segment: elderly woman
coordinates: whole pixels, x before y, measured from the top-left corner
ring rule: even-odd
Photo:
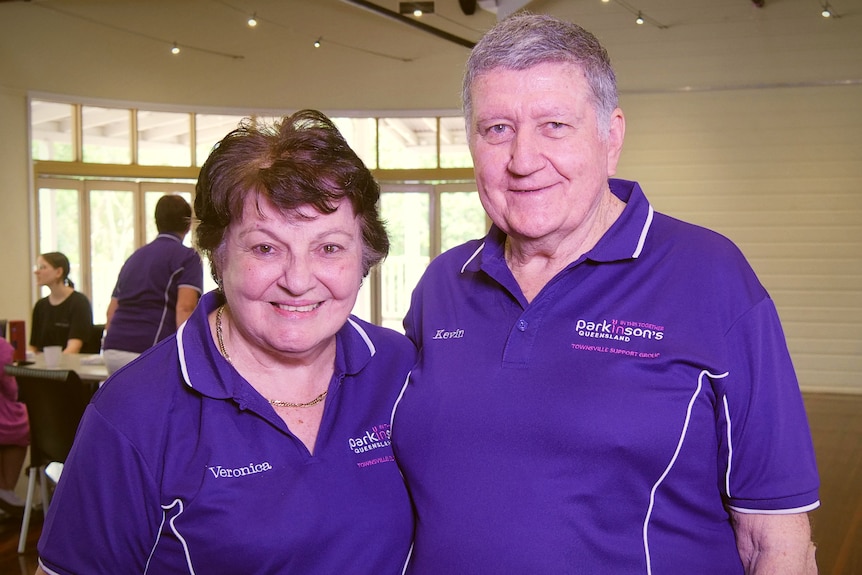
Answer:
[[[197,244],[208,257],[219,289],[204,296],[193,314],[174,337],[165,340],[110,377],[87,410],[52,503],[39,545],[41,568],[50,573],[289,573],[294,574],[401,573],[412,539],[411,505],[390,449],[389,422],[392,408],[416,354],[406,337],[349,316],[364,276],[388,253],[389,241],[376,208],[380,188],[328,118],[315,111],[301,111],[270,128],[245,124],[222,139],[201,170],[195,202]]]
[[[60,252],[47,252],[38,257],[34,272],[38,286],[49,288],[50,294],[36,302],[33,310],[30,343],[30,349],[34,351],[42,351],[45,346],[62,346],[64,353],[72,354],[80,352],[84,342],[89,338],[93,323],[92,318],[92,309],[89,299],[83,294],[75,290],[75,285],[69,277],[70,263],[66,255]]]

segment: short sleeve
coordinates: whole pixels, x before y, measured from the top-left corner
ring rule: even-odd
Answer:
[[[726,427],[721,453],[725,461],[724,486],[729,505],[737,511],[755,513],[792,513],[808,511],[819,506],[819,480],[813,446],[802,396],[776,310],[772,299],[764,298],[735,323],[725,337],[729,352],[729,374],[722,382],[725,387],[722,401],[723,421]]]
[[[145,561],[155,540],[161,515],[157,486],[152,473],[132,444],[100,415],[92,403],[87,409],[78,432],[74,446],[66,462],[49,510],[38,546],[41,561],[54,573],[143,573]]]
[[[189,287],[194,288],[201,292],[203,291],[203,267],[201,258],[197,252],[190,249],[183,265],[183,271],[177,285],[183,287]]]

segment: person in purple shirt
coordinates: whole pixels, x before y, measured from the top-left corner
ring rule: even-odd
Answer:
[[[590,32],[552,17],[521,13],[502,21],[484,36],[469,56],[463,90],[464,110],[479,196],[494,226],[485,237],[452,249],[433,260],[415,290],[403,325],[421,353],[392,416],[393,449],[414,503],[417,524],[408,575],[575,573],[706,575],[772,574],[809,575],[817,572],[807,512],[818,506],[819,479],[801,394],[773,302],[738,249],[721,235],[655,212],[637,183],[614,179],[626,129],[607,52]]]
[[[218,290],[205,294],[188,320],[177,331],[110,376],[87,408],[49,509],[38,547],[41,574],[186,574],[397,575],[402,573],[411,546],[413,522],[410,499],[390,447],[390,413],[415,358],[415,348],[405,336],[350,315],[365,275],[388,254],[389,240],[378,210],[379,185],[326,115],[305,109],[270,125],[245,122],[220,141],[202,167],[196,189],[196,243],[208,257]]]
[[[168,194],[160,198],[155,206],[155,219],[158,235],[153,241],[135,251],[126,261],[120,271],[107,311],[106,333],[103,345],[103,355],[109,375],[163,339],[175,333],[178,327],[191,315],[203,290],[203,271],[201,258],[195,250],[182,244],[190,229],[192,214],[191,206],[181,195]]]

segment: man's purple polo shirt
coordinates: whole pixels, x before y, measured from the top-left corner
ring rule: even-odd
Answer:
[[[393,415],[393,446],[413,499],[418,519],[409,575],[576,573],[722,575],[743,573],[727,508],[760,513],[795,513],[818,506],[818,475],[802,400],[775,307],[737,247],[717,234],[654,212],[636,183],[612,179],[611,190],[628,204],[619,219],[591,251],[562,271],[528,304],[504,261],[504,235],[494,227],[486,238],[457,247],[433,261],[415,291],[405,325],[421,354]]]

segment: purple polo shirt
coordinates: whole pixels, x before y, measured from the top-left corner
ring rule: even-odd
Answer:
[[[413,499],[417,516],[415,542],[408,571],[410,575],[564,573],[726,575],[743,573],[727,508],[760,513],[797,513],[818,506],[818,476],[803,403],[775,307],[738,249],[723,236],[654,212],[637,183],[611,179],[611,191],[628,204],[620,217],[593,249],[559,273],[528,304],[505,263],[502,232],[493,227],[486,238],[454,248],[433,261],[415,290],[405,325],[421,354],[393,415],[393,446]]]
[[[248,574],[401,574],[413,533],[409,498],[388,442],[392,407],[416,356],[412,345],[403,335],[353,318],[337,333],[336,362],[313,457],[264,399],[219,354],[211,338],[207,317],[221,302],[215,291],[206,295],[180,331],[117,372],[102,387],[87,410],[54,497],[38,547],[42,563],[55,573]]]
[[[105,337],[104,348],[140,353],[176,332],[176,309],[179,287],[189,287],[201,293],[203,289],[203,274],[201,258],[195,250],[184,245],[179,237],[173,234],[165,233],[158,235],[153,241],[135,251],[127,260],[122,267],[112,294],[119,302]]]

